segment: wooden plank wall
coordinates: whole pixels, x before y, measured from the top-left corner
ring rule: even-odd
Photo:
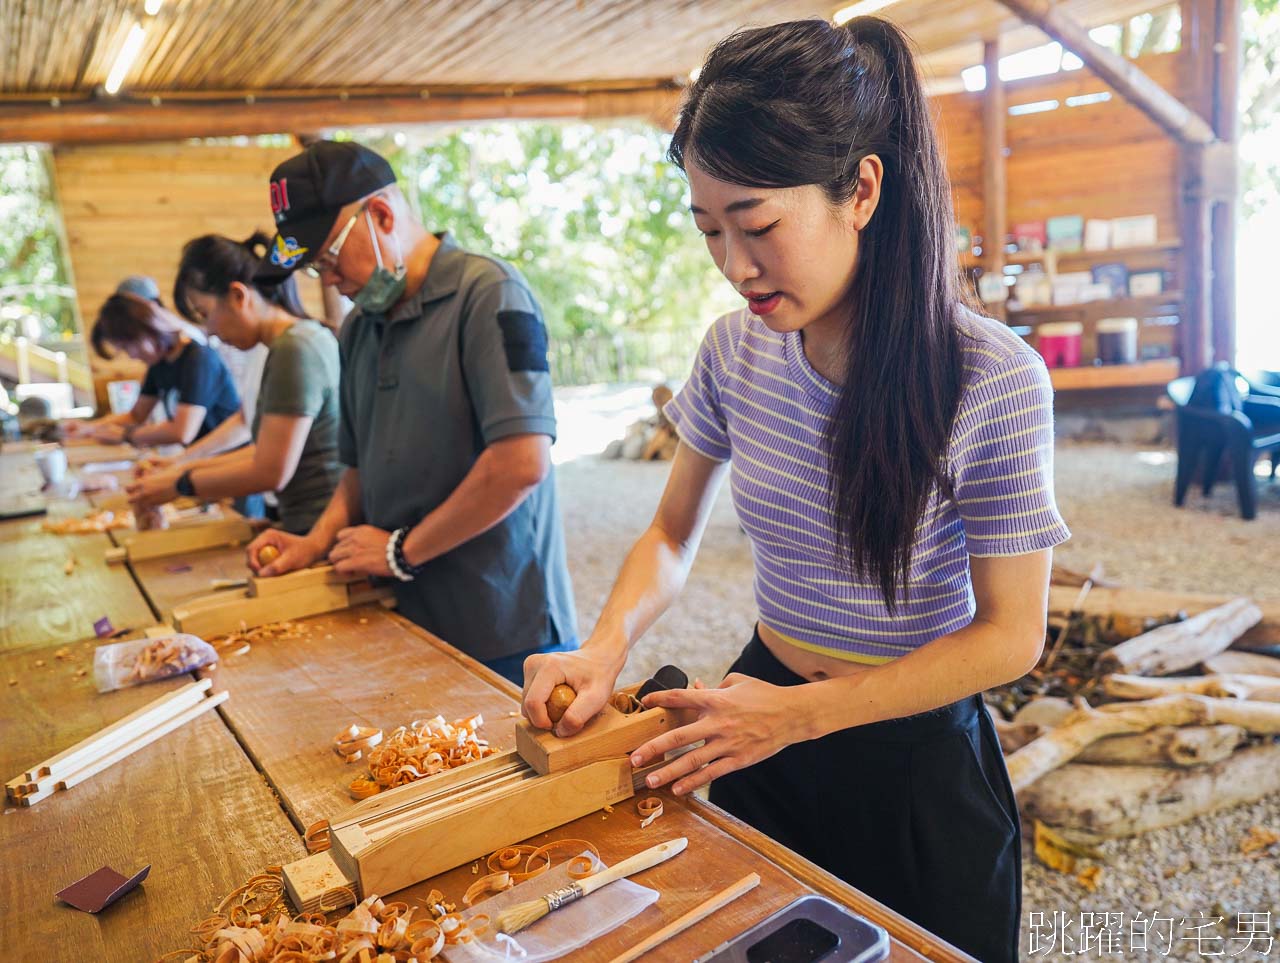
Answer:
[[[1058,109],[1007,117],[1008,225],[1076,213],[1086,218],[1110,218],[1154,213],[1158,218],[1159,238],[1174,238],[1179,232],[1178,148],[1148,117],[1113,92],[1108,102],[1066,107],[1066,98],[1111,90],[1086,69],[1009,83],[1006,88],[1009,107],[1057,99]],[[980,235],[983,220],[982,175],[981,93],[963,92],[933,98],[952,180],[957,223]],[[1173,94],[1181,95],[1177,53],[1140,57],[1137,65]]]
[[[270,232],[273,224],[267,189],[269,174],[276,165],[298,151],[295,147],[232,146],[223,144],[162,143],[156,144],[58,148],[53,154],[56,184],[69,244],[71,264],[82,317],[88,330],[104,300],[124,277],[133,274],[151,275],[158,281],[164,302],[170,305],[172,287],[182,245],[197,235],[214,232],[242,239],[257,229]],[[89,350],[96,377],[136,376],[139,367],[127,360],[105,364]],[[300,276],[305,307],[315,316],[324,317],[318,282]]]

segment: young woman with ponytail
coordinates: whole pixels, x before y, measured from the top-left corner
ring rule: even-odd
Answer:
[[[253,444],[210,458],[176,464],[143,476],[129,490],[132,501],[144,508],[168,502],[182,493],[209,500],[275,491],[281,528],[298,534],[307,532],[330,500],[342,470],[337,454],[339,353],[336,339],[327,328],[305,317],[292,277],[274,285],[255,283],[254,278],[268,241],[260,233],[241,243],[215,234],[192,239],[184,248],[174,288],[174,304],[183,315],[233,347],[246,351],[261,343],[268,348],[252,429]]]
[[[682,439],[657,514],[629,555],[591,636],[577,652],[533,656],[526,662],[524,712],[536,726],[552,727],[544,705],[554,686],[566,682],[577,694],[555,731],[573,734],[605,704],[633,644],[673,601],[687,575],[720,484],[726,475],[754,555],[758,629],[719,687],[655,692],[644,703],[683,710],[688,721],[636,750],[633,765],[649,765],[670,750],[692,747],[647,778],[681,795],[711,782],[710,800],[986,963],[1017,960],[1021,878],[1020,819],[982,691],[1020,677],[1037,664],[1044,640],[1052,547],[1070,537],[1052,496],[1052,388],[1040,357],[1005,326],[970,311],[959,285],[950,191],[933,124],[907,40],[888,22],[864,16],[839,27],[817,20],[740,31],[715,47],[686,98],[669,154],[688,176],[694,217],[717,267],[749,303],[709,328],[686,386],[665,410]]]

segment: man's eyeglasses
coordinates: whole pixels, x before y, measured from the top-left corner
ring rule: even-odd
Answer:
[[[342,248],[348,236],[354,227],[364,207],[362,205],[350,218],[339,233],[330,247],[302,269],[309,277],[320,278],[322,273],[334,271]]]

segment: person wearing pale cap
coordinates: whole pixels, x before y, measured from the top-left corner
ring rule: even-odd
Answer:
[[[116,294],[130,294],[140,298],[152,301],[158,304],[162,304],[158,283],[153,278],[143,275],[131,275],[120,282],[116,290]]]
[[[307,536],[267,531],[248,547],[249,567],[262,576],[280,575],[327,557],[339,571],[394,578],[399,612],[519,684],[527,655],[577,648],[576,622],[550,455],[556,431],[545,328],[539,306],[521,273],[501,260],[461,250],[447,233],[433,234],[416,220],[385,158],[359,144],[319,141],[277,167],[270,178],[270,199],[278,230],[259,275],[267,281],[303,268],[355,302],[339,333],[342,360],[339,456],[347,467],[334,497]],[[258,551],[273,544],[281,555],[268,565],[258,564]]]

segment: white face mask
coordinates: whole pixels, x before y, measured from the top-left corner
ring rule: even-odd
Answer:
[[[397,266],[394,274],[385,267],[381,257],[380,248],[368,210],[366,208],[365,217],[377,263],[377,267],[369,279],[352,300],[364,313],[382,314],[391,308],[403,295],[406,285],[406,268],[404,264],[398,240],[393,237],[396,248]]]

